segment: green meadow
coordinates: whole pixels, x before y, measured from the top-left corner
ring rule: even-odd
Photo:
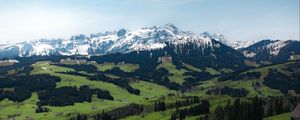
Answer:
[[[210,111],[214,111],[217,106],[223,106],[227,104],[229,99],[232,102],[234,98],[226,95],[207,95],[206,92],[211,89],[226,86],[234,88],[243,88],[250,92],[247,97],[261,96],[259,97],[274,96],[279,96],[284,95],[278,90],[269,88],[263,84],[264,79],[263,78],[267,76],[270,68],[279,70],[286,74],[290,74],[285,71],[286,65],[294,62],[284,63],[250,70],[242,73],[251,72],[260,72],[262,75],[260,79],[237,81],[230,80],[221,82],[217,80],[218,77],[205,81],[201,81],[199,85],[192,90],[184,93],[178,91],[170,90],[164,86],[140,80],[136,82],[129,83],[132,87],[140,90],[140,95],[131,94],[126,90],[111,83],[99,81],[92,81],[85,77],[59,73],[57,72],[75,71],[74,69],[56,66],[49,63],[49,61],[41,61],[31,65],[34,68],[31,72],[32,75],[37,74],[49,74],[61,78],[61,82],[57,82],[57,87],[70,86],[74,86],[79,87],[83,85],[87,85],[93,88],[98,88],[108,90],[115,99],[114,101],[99,99],[93,95],[92,102],[76,103],[74,104],[76,105],[60,107],[47,106],[50,110],[50,112],[44,113],[35,113],[36,103],[38,101],[38,97],[37,93],[33,93],[29,99],[22,102],[16,103],[5,99],[0,102],[0,119],[4,119],[10,117],[14,117],[18,120],[22,120],[28,118],[48,120],[57,119],[66,119],[77,113],[95,114],[104,110],[106,111],[133,103],[142,104],[146,106],[146,112],[139,115],[136,115],[124,118],[124,120],[166,120],[170,119],[170,116],[176,109],[169,109],[163,112],[153,112],[151,107],[153,106],[154,101],[163,99],[167,102],[173,102],[183,96],[199,96],[204,99],[206,99],[211,103]],[[182,84],[185,78],[192,77],[183,75],[188,71],[195,71],[199,72],[206,71],[213,75],[217,75],[225,71],[230,72],[230,70],[225,69],[219,70],[211,68],[200,69],[188,64],[183,64],[186,68],[178,69],[171,63],[161,63],[156,69],[163,67],[169,71],[169,80],[175,82]],[[100,64],[94,63],[86,63],[95,65],[99,71],[109,70],[115,67],[119,68],[125,72],[132,72],[139,68],[139,66],[134,64],[118,63],[119,64],[107,63]],[[264,120],[284,120],[289,118],[290,112],[266,118]],[[257,92],[252,85],[253,82],[259,82],[261,86]],[[186,118],[189,120],[195,120],[204,116],[203,115]],[[11,71],[11,74],[20,71],[21,67]],[[107,76],[114,78],[118,78],[119,76],[111,74]],[[88,74],[87,72],[79,71],[81,73]],[[167,96],[171,94],[176,96]]]

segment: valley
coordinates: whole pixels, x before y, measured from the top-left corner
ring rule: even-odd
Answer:
[[[124,117],[121,119],[169,119],[176,109],[172,108],[159,112],[153,111],[153,106],[156,101],[165,101],[167,105],[173,103],[179,100],[184,99],[189,96],[198,96],[199,98],[208,100],[210,104],[209,108],[211,112],[215,111],[217,107],[226,105],[229,100],[233,101],[236,97],[231,92],[227,93],[208,94],[208,91],[217,88],[222,88],[227,87],[235,89],[243,89],[247,91],[246,96],[243,96],[242,99],[252,98],[256,96],[263,98],[266,98],[270,96],[281,96],[286,94],[277,89],[273,89],[264,84],[264,79],[269,74],[271,69],[275,69],[285,74],[290,74],[288,69],[290,65],[300,64],[299,61],[291,61],[278,64],[263,66],[257,68],[253,68],[236,74],[242,74],[256,72],[260,73],[262,75],[257,79],[244,79],[219,81],[222,71],[221,69],[206,68],[202,69],[185,63],[183,68],[178,69],[171,61],[158,64],[155,69],[163,68],[168,71],[167,78],[172,82],[178,83],[181,87],[181,90],[177,91],[151,81],[133,78],[128,82],[131,87],[140,91],[138,95],[132,93],[114,83],[102,81],[94,81],[83,75],[93,75],[104,72],[108,77],[115,78],[129,77],[127,75],[122,76],[121,72],[130,73],[134,73],[138,69],[140,65],[128,63],[109,63],[99,64],[94,61],[78,62],[73,61],[81,61],[76,59],[72,60],[68,59],[63,62],[39,61],[29,65],[32,69],[29,73],[29,75],[33,75],[46,74],[60,78],[60,82],[57,81],[56,88],[70,86],[79,88],[80,86],[87,85],[92,88],[97,88],[109,91],[114,98],[114,101],[100,99],[93,95],[91,102],[80,102],[73,105],[61,106],[46,106],[50,112],[35,113],[37,105],[36,105],[39,100],[37,92],[32,92],[31,97],[23,101],[15,103],[7,99],[3,99],[0,103],[0,118],[4,119],[6,118],[13,117],[17,119],[53,119],[55,118],[68,119],[73,117],[80,113],[88,116],[99,113],[103,111],[109,111],[120,107],[129,105],[132,103],[143,105],[145,110],[141,113],[131,116]],[[184,87],[183,82],[194,77],[185,73],[190,72],[201,72],[206,71],[212,76],[217,76],[207,80],[199,81],[198,83],[190,87],[186,86]],[[61,65],[57,66],[56,64],[71,65],[91,65],[95,67],[97,71],[95,73],[88,71],[92,69],[78,69],[76,70],[70,67],[61,67]],[[206,114],[200,114],[198,115],[188,116],[187,119],[197,119],[204,118]],[[14,69],[15,73],[11,73],[11,75],[23,75],[22,71],[20,72],[16,69]],[[78,75],[66,74],[62,72],[68,72],[81,73]],[[252,85],[255,83],[259,84],[259,88],[257,89]],[[119,69],[121,73],[110,71],[114,69]],[[298,96],[296,92],[288,91],[294,96]],[[194,105],[188,105],[180,108],[186,108]],[[299,71],[299,67],[295,69]],[[272,117],[268,117],[268,119],[272,119]],[[80,56],[79,59],[83,59]],[[4,91],[6,88],[2,88]]]

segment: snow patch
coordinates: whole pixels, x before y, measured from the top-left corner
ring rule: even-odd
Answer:
[[[5,62],[14,63],[19,63],[19,61],[18,60],[10,59],[8,60],[0,60],[0,63],[7,63]]]
[[[239,49],[246,48],[256,43],[258,41],[254,41],[248,40],[250,41],[236,41],[228,42],[228,44],[227,45],[235,49]]]
[[[49,53],[53,50],[55,49],[50,45],[46,44],[39,44],[32,46],[33,48],[33,54],[36,55],[49,55]]]
[[[272,43],[266,46],[266,47],[269,51],[271,55],[277,56],[281,49],[285,46],[286,46],[287,42],[286,44],[286,41],[278,41],[280,40],[277,41]]]
[[[257,54],[253,52],[244,51],[243,53],[245,57],[246,57],[250,58],[255,56]]]

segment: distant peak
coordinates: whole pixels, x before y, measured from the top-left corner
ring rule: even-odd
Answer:
[[[225,36],[219,33],[217,33],[212,36],[224,37]]]
[[[118,36],[124,36],[127,32],[129,30],[127,30],[123,28],[121,29],[119,29],[119,31],[117,33]]]
[[[164,27],[167,28],[178,29],[174,24],[168,23],[169,24],[165,24]]]
[[[200,36],[207,38],[205,37],[207,37],[211,38],[211,34],[210,33],[206,31],[206,32],[201,33]]]
[[[70,40],[77,41],[78,40],[82,40],[86,38],[87,37],[83,34],[76,34],[78,35],[71,36]]]
[[[214,39],[221,42],[227,42],[227,41],[224,36],[225,35],[223,35],[219,33],[215,34],[213,34],[212,37],[212,39]]]

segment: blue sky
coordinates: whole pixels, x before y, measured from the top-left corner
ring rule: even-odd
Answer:
[[[0,43],[12,42],[37,39],[40,38],[67,38],[72,35],[81,33],[86,34],[101,32],[123,28],[134,30],[143,27],[158,25],[163,25],[169,23],[175,24],[180,29],[192,31],[199,34],[206,31],[213,33],[220,33],[230,40],[248,40],[271,39],[299,39],[299,10],[299,0],[0,0]]]

